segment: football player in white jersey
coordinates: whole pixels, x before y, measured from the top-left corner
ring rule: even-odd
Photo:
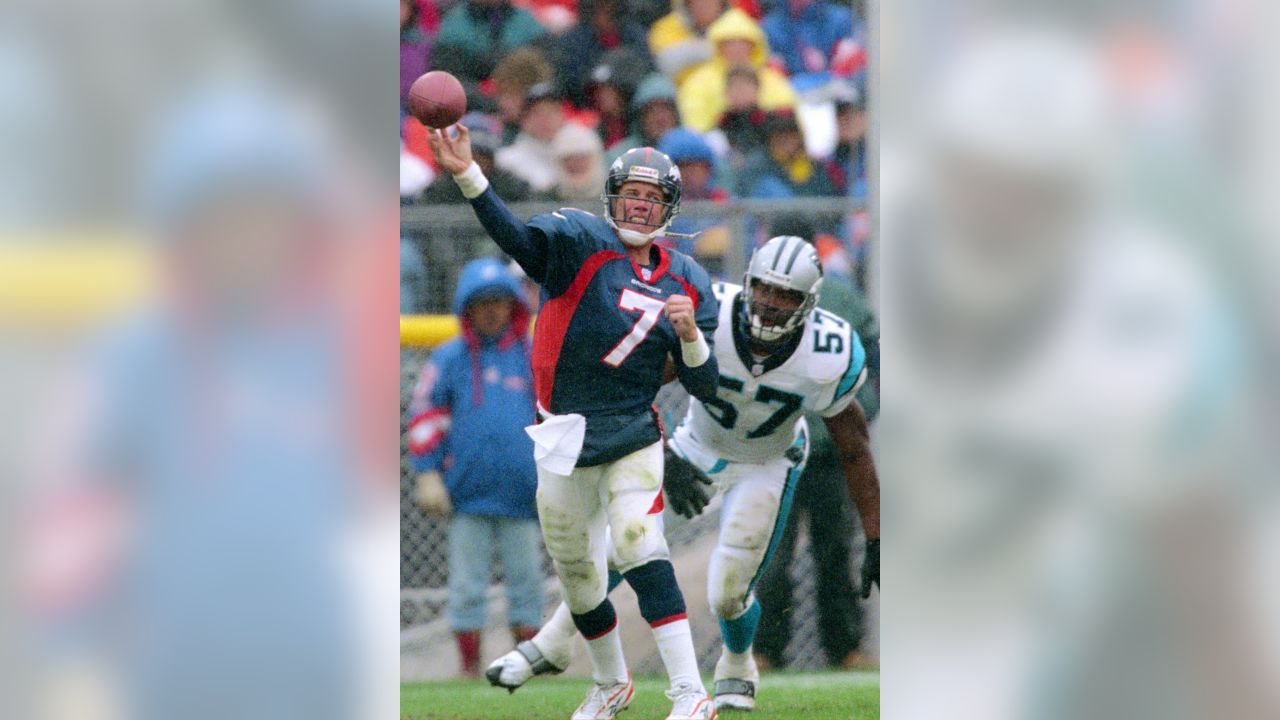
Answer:
[[[750,649],[762,609],[752,591],[782,533],[796,486],[809,452],[808,428],[802,411],[815,411],[825,418],[838,452],[850,493],[860,514],[868,542],[863,569],[864,597],[879,580],[879,483],[870,453],[867,422],[854,396],[865,376],[865,352],[851,324],[816,306],[823,274],[815,249],[800,237],[776,236],[753,253],[742,287],[717,282],[713,287],[721,305],[715,345],[720,370],[719,391],[711,403],[694,402],[668,444],[664,488],[674,510],[689,517],[700,513],[710,499],[701,484],[724,493],[718,542],[710,560],[707,577],[710,606],[720,625],[724,648],[715,670],[716,708],[753,710],[759,674]],[[492,663],[485,674],[492,684],[514,690],[534,675],[561,672],[568,663],[575,628],[563,604],[535,637]]]

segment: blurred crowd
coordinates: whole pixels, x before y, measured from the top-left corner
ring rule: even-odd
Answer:
[[[866,85],[865,21],[847,3],[805,0],[401,0],[401,196],[403,204],[463,202],[461,192],[434,167],[425,127],[405,109],[408,88],[423,72],[434,69],[452,72],[466,88],[469,111],[461,121],[470,131],[477,162],[506,201],[538,200],[582,204],[599,198],[609,163],[628,149],[649,145],[665,151],[682,168],[685,200],[723,202],[735,198],[866,197]],[[837,222],[819,230],[836,238],[855,256],[862,241],[856,222]],[[677,245],[682,251],[716,255],[724,250],[725,235],[710,232],[695,245]],[[706,232],[713,223],[682,217],[671,230],[678,233]]]

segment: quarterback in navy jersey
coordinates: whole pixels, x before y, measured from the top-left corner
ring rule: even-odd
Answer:
[[[687,256],[656,246],[653,241],[665,232],[680,207],[680,171],[666,155],[652,148],[631,149],[612,164],[602,196],[604,216],[567,208],[522,222],[499,199],[471,157],[469,134],[463,125],[431,133],[431,146],[442,168],[451,173],[487,232],[547,293],[535,327],[532,366],[540,423],[527,429],[534,441],[538,475],[537,504],[546,547],[555,564],[574,623],[587,642],[595,683],[572,719],[612,718],[629,704],[634,691],[622,654],[615,611],[607,596],[609,566],[617,569],[636,592],[643,617],[648,621],[671,680],[669,720],[712,720],[717,714],[699,676],[684,600],[675,578],[661,524],[663,461],[662,435],[653,406],[669,357],[681,382],[694,397],[708,401],[716,397],[719,367],[711,347],[720,311],[706,272]]]
[[[879,583],[879,480],[871,453],[867,420],[854,396],[866,375],[867,354],[852,324],[816,306],[823,281],[823,269],[812,244],[797,236],[778,236],[753,252],[741,287],[718,282],[713,289],[720,299],[721,313],[715,348],[719,363],[721,392],[713,402],[694,402],[668,443],[664,492],[674,511],[689,518],[703,511],[715,490],[723,495],[717,543],[708,560],[706,576],[707,598],[719,625],[724,646],[713,676],[717,709],[754,710],[761,677],[751,650],[763,610],[754,589],[785,531],[790,508],[809,456],[809,424],[803,412],[821,414],[831,435],[850,494],[859,511],[868,544],[863,566],[863,598]],[[568,609],[561,606],[535,636],[491,664],[487,672],[496,675],[502,686],[515,690],[536,675],[561,672],[569,664],[575,632]]]

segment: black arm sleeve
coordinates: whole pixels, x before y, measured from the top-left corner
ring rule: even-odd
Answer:
[[[682,385],[688,390],[691,395],[700,401],[707,402],[716,396],[718,380],[718,362],[713,354],[708,360],[698,367],[692,368],[685,365],[681,357],[676,356],[676,373]]]

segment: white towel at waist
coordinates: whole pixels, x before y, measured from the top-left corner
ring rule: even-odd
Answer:
[[[526,427],[525,431],[530,436],[534,443],[535,462],[542,470],[567,477],[574,470],[584,443],[586,423],[584,415],[573,413],[558,415],[552,415],[539,406],[538,413],[542,419],[540,423]]]

